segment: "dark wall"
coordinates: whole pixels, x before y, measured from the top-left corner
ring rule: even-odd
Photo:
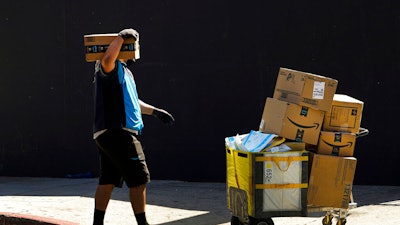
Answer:
[[[369,3],[361,1],[323,3],[319,1],[210,1],[147,1],[138,3],[134,1],[120,0],[108,4],[97,1],[31,1],[0,2],[0,25],[2,42],[0,96],[2,125],[0,129],[0,176],[52,176],[57,177],[89,171],[98,174],[97,152],[91,138],[93,64],[84,61],[83,34],[117,32],[124,28],[133,27],[141,33],[141,58],[133,68],[141,100],[166,109],[174,115],[177,124],[167,128],[154,118],[145,117],[145,128],[142,140],[153,179],[172,179],[202,181],[225,181],[225,137],[245,133],[258,128],[266,97],[272,96],[279,66],[336,78],[339,82],[337,93],[344,93],[365,102],[362,124],[371,134],[357,140],[355,156],[358,160],[355,184],[370,184],[400,185],[397,176],[400,170],[396,130],[399,125],[396,116],[400,112],[395,106],[399,92],[398,84],[400,39],[398,9],[399,3],[388,1]]]

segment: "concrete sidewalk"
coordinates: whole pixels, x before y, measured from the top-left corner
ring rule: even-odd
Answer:
[[[93,196],[97,183],[97,178],[72,179],[54,178],[8,177],[0,177],[0,214],[15,213],[21,215],[42,217],[59,223],[54,222],[48,224],[62,224],[62,221],[85,225],[91,225],[94,206]],[[231,216],[226,203],[226,183],[204,183],[162,180],[153,180],[148,186],[148,196],[147,213],[149,222],[153,225],[230,225]],[[400,186],[362,186],[354,185],[353,190],[354,201],[358,204],[356,208],[350,209],[346,225],[400,225]],[[105,224],[114,225],[123,225],[136,224],[128,198],[127,189],[123,188],[114,191],[105,219]],[[275,225],[321,225],[325,212],[312,213],[307,217],[281,217],[273,218]],[[335,218],[332,224],[336,224]]]

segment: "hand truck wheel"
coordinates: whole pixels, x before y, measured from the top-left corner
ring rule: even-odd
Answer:
[[[322,224],[325,225],[332,225],[333,214],[332,216],[332,214],[328,214],[326,215],[325,215],[322,221]]]
[[[272,219],[273,218],[268,218],[258,219],[251,217],[250,216],[248,225],[274,225],[274,223]]]
[[[347,221],[346,222],[346,218],[340,218],[337,222],[337,224],[335,225],[345,225]]]
[[[231,225],[243,225],[243,224],[238,217],[234,216],[232,216],[231,219]]]

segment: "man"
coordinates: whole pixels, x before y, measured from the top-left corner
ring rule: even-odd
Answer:
[[[99,150],[100,158],[100,171],[99,182],[95,194],[95,207],[93,225],[103,224],[105,212],[114,187],[122,187],[124,181],[129,189],[129,196],[132,208],[138,225],[148,225],[145,212],[146,200],[146,185],[150,180],[150,175],[145,160],[145,156],[138,138],[144,126],[141,114],[152,115],[159,119],[167,125],[172,125],[174,119],[171,114],[164,110],[159,109],[140,100],[137,93],[135,81],[132,73],[127,66],[134,59],[117,59],[119,53],[122,45],[125,39],[133,37],[138,43],[139,39],[139,33],[133,29],[124,29],[119,34],[110,44],[101,60],[96,62],[95,75],[95,104],[94,137],[95,142]]]

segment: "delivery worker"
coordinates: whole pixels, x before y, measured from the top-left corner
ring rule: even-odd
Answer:
[[[133,29],[123,29],[118,35],[110,44],[101,60],[97,61],[95,67],[94,92],[95,102],[94,135],[94,140],[99,151],[100,159],[100,169],[99,182],[95,194],[95,207],[93,225],[103,224],[105,212],[111,196],[114,187],[122,187],[124,181],[129,189],[129,196],[132,208],[138,225],[148,225],[145,212],[146,200],[146,185],[150,180],[150,174],[146,164],[145,157],[140,141],[139,142],[141,132],[144,126],[142,118],[142,114],[151,115],[159,119],[167,125],[172,125],[174,121],[173,116],[165,110],[157,108],[144,102],[139,99],[133,74],[127,66],[136,59],[118,59],[119,52],[125,39],[133,37],[138,44],[139,39],[139,35],[137,31]]]

